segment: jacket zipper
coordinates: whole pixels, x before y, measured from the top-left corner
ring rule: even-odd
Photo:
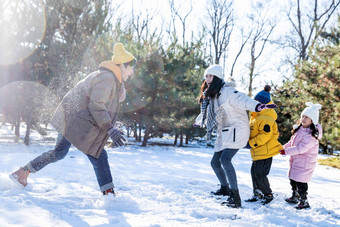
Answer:
[[[235,138],[236,134],[235,136],[236,132],[236,128],[234,128],[233,143],[234,141],[235,143]]]

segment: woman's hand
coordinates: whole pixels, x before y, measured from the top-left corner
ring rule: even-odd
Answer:
[[[277,105],[275,104],[261,104],[261,103],[257,105],[255,109],[256,112],[259,112],[266,109],[273,109],[277,107]]]

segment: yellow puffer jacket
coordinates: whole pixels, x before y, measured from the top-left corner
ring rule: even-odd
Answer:
[[[277,125],[275,121],[277,117],[275,110],[271,109],[267,109],[260,112],[251,112],[251,118],[249,123],[250,127],[250,136],[249,143],[252,149],[250,150],[252,158],[255,161],[269,158],[279,154],[279,150],[283,150],[283,146],[277,141],[279,134]],[[272,102],[267,103],[271,104]]]

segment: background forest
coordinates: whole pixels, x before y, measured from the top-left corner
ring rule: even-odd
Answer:
[[[236,7],[236,1],[225,0],[189,1],[163,0],[162,4],[168,13],[164,14],[145,1],[133,2],[101,0],[5,0],[0,2],[0,111],[3,124],[11,123],[18,140],[21,122],[28,124],[24,143],[29,144],[30,130],[36,130],[42,135],[46,134],[45,127],[62,97],[80,80],[89,73],[96,70],[100,62],[111,58],[113,43],[122,42],[138,59],[135,76],[126,84],[127,92],[127,101],[121,105],[120,119],[129,136],[133,136],[145,147],[150,137],[162,137],[165,133],[174,137],[174,143],[181,146],[204,135],[204,130],[191,127],[199,111],[197,99],[205,68],[214,63],[224,65],[226,78],[232,77],[237,83],[239,88],[250,96],[255,95],[267,83],[273,87],[272,98],[278,105],[278,121],[281,142],[286,142],[291,136],[290,131],[297,120],[307,101],[318,102],[323,106],[320,115],[320,122],[324,129],[324,136],[321,143],[324,152],[332,153],[334,149],[339,150],[340,109],[340,33],[339,0],[287,1],[283,4],[269,4],[274,1],[250,1],[247,10],[242,13]],[[201,4],[205,7],[198,12],[194,8]],[[279,75],[279,79],[273,79],[275,75]]]

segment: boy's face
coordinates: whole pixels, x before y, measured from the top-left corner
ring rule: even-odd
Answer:
[[[124,64],[120,64],[121,73],[123,81],[127,81],[129,78],[130,77],[133,75],[134,71],[134,66],[128,65],[125,67]]]

